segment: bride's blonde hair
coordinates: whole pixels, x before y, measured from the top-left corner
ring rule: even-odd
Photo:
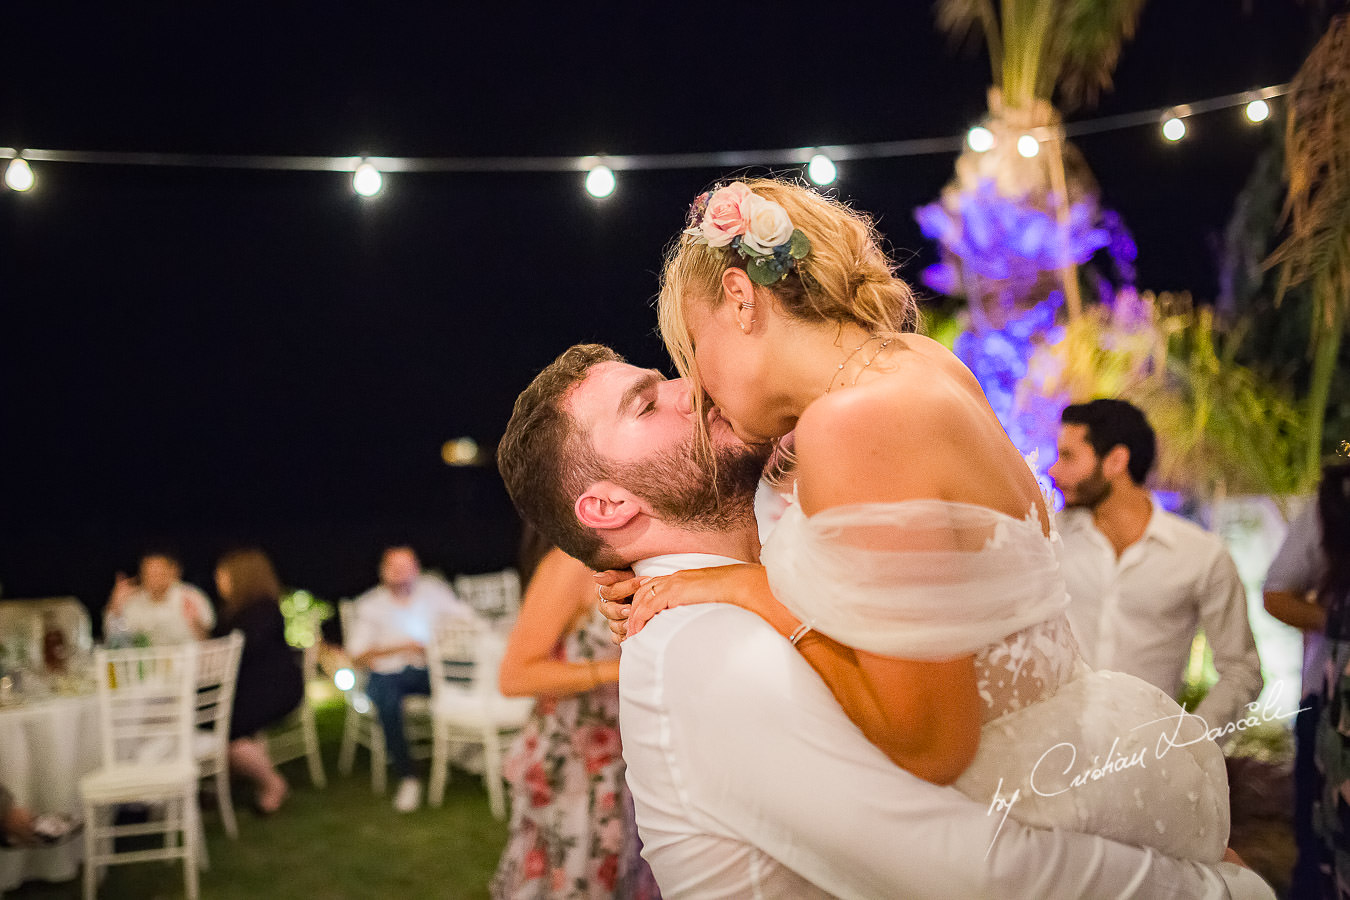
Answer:
[[[767,291],[786,314],[802,321],[858,325],[868,331],[881,334],[919,331],[921,322],[915,297],[909,285],[894,274],[897,265],[886,255],[871,217],[803,186],[777,178],[743,179],[743,183],[756,194],[781,205],[796,229],[802,230],[812,245],[807,257],[796,261],[784,278],[771,286],[756,285],[756,293]],[[706,412],[707,401],[695,366],[687,313],[689,303],[701,303],[712,309],[723,303],[722,275],[729,268],[746,268],[746,259],[729,247],[714,248],[681,232],[666,250],[660,282],[658,318],[662,340],[681,375],[690,380],[700,412]],[[706,452],[708,446],[704,416],[698,416],[699,447]]]

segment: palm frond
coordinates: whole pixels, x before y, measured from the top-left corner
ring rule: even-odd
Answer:
[[[1280,291],[1324,275],[1331,279],[1327,284],[1336,294],[1327,300],[1344,311],[1350,303],[1350,175],[1350,16],[1340,15],[1332,23],[1291,83],[1286,131],[1286,173],[1288,189],[1284,213],[1290,223],[1286,238],[1266,260],[1266,267],[1281,265]]]
[[[935,19],[938,30],[949,35],[955,45],[966,47],[983,37],[989,54],[991,67],[995,82],[999,81],[1002,65],[1003,45],[999,19],[992,0],[938,0],[935,4]]]
[[[1063,106],[1067,109],[1082,105],[1095,103],[1101,91],[1108,89],[1124,43],[1134,36],[1145,0],[1062,0],[1048,53],[1050,65],[1045,66],[1044,97],[1058,85]]]
[[[1281,296],[1289,287],[1309,283],[1313,310],[1310,349],[1315,364],[1308,394],[1310,441],[1304,469],[1315,474],[1319,466],[1324,419],[1338,352],[1350,315],[1350,15],[1343,14],[1335,18],[1291,83],[1286,131],[1286,176],[1288,188],[1285,210],[1289,224],[1287,237],[1265,262],[1267,266],[1280,265],[1278,291]]]

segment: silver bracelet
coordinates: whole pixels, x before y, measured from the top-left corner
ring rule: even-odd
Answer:
[[[812,626],[803,622],[789,635],[788,640],[795,648],[802,639],[813,630]]]

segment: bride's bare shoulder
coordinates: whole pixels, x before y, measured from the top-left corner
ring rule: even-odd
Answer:
[[[884,377],[821,397],[809,406],[798,421],[794,437],[805,510],[821,508],[838,503],[882,499],[941,496],[950,477],[949,468],[957,464],[972,436],[970,404],[964,387],[926,365],[908,370],[899,377]],[[805,496],[809,484],[813,497]]]

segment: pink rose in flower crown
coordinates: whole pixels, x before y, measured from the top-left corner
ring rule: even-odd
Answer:
[[[701,224],[701,232],[710,247],[725,247],[737,236],[745,234],[748,224],[748,204],[755,196],[744,183],[737,182],[715,191],[708,201],[707,209]]]
[[[784,208],[777,202],[751,194],[746,205],[747,209],[748,226],[742,241],[744,245],[761,254],[770,254],[774,248],[791,240],[794,228]]]

